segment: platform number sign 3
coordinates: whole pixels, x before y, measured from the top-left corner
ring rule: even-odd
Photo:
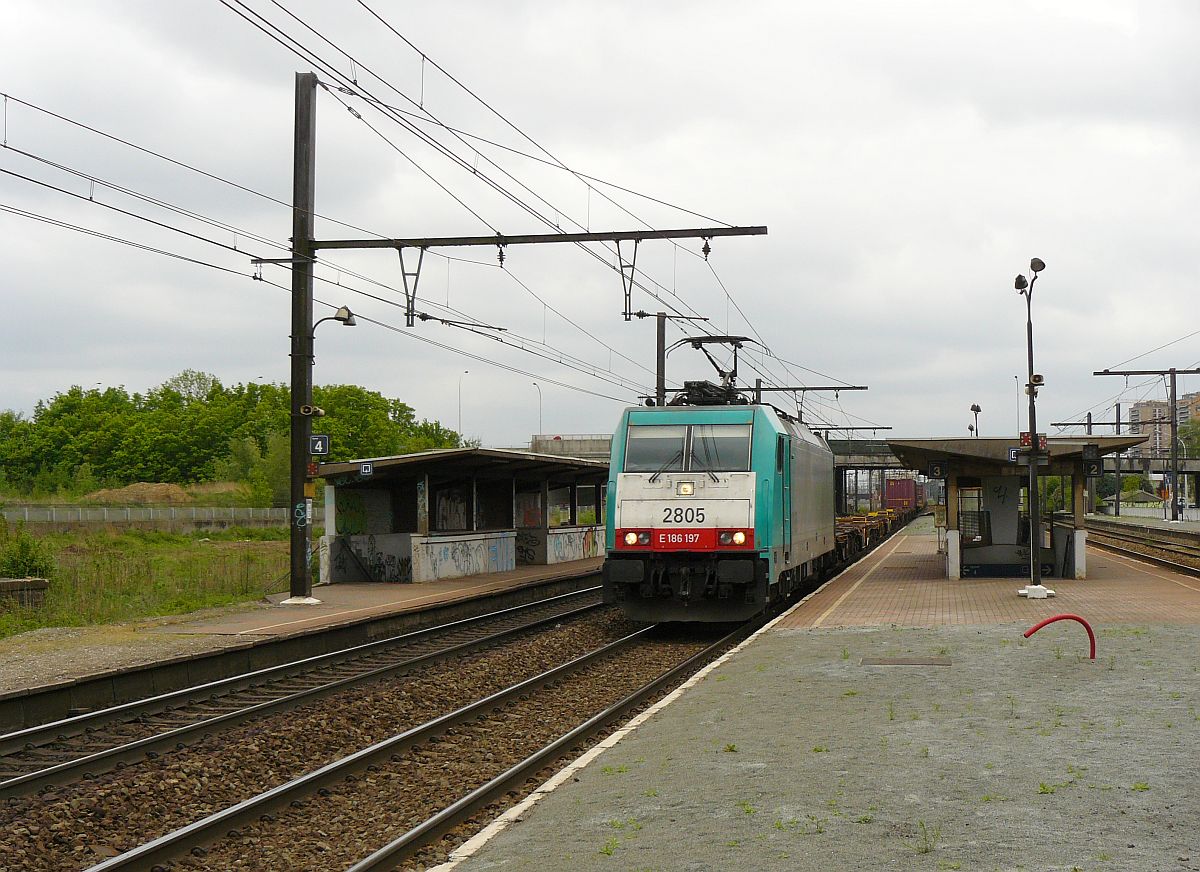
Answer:
[[[927,477],[934,479],[941,479],[946,477],[946,465],[944,461],[930,461],[928,465]]]
[[[330,452],[330,437],[326,434],[314,434],[310,436],[310,449],[309,453],[312,455],[328,455]]]

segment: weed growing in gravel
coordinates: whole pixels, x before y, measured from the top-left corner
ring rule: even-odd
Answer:
[[[794,818],[790,818],[786,820],[780,819],[776,819],[773,824],[774,828],[778,830],[796,830],[800,825],[799,819]]]
[[[727,753],[736,753],[738,750],[737,745],[733,743],[725,744],[723,751]]]
[[[1053,649],[1056,659],[1061,660],[1063,656],[1063,650],[1061,646],[1055,645]]]
[[[938,870],[962,870],[962,863],[955,861],[945,861],[943,860],[938,862],[937,867]]]
[[[986,803],[1008,801],[1007,796],[986,794],[981,797],[981,802]]]
[[[889,700],[887,708],[887,717],[888,721],[895,721],[895,714],[894,703]]]
[[[1131,786],[1130,790],[1136,792],[1142,792],[1150,790],[1149,784],[1144,782],[1137,782]]]
[[[811,826],[814,834],[820,834],[824,833],[826,820],[809,813],[806,817],[809,826]],[[808,829],[806,825],[806,833]]]
[[[607,775],[619,774],[628,772],[629,770],[628,766],[622,764],[617,766],[605,765],[601,769],[602,774]]]
[[[857,818],[856,822],[860,824],[867,824],[873,822],[874,818],[871,814],[864,814]]]
[[[603,846],[599,849],[599,853],[608,856],[612,856],[621,843],[619,841],[615,836],[607,840]]]
[[[921,749],[920,756],[923,758],[929,758],[930,754],[930,749],[926,746]]]
[[[644,791],[642,795],[648,797],[658,797],[658,790],[653,788],[649,788]]]
[[[813,753],[824,753],[828,751],[828,747],[819,745],[813,747],[812,750]]]
[[[1172,700],[1179,700],[1183,698],[1183,693],[1176,691],[1172,691],[1167,694],[1168,698]]]
[[[930,853],[935,850],[940,839],[941,830],[940,826],[932,828],[928,827],[924,821],[920,820],[918,823],[918,841],[914,843],[906,843],[919,853],[924,854]]]
[[[849,653],[848,648],[843,647],[841,654],[841,660],[849,660]]]
[[[747,801],[739,801],[737,804],[744,814],[751,815],[755,814],[757,811],[756,807]]]
[[[854,690],[848,690],[841,694],[845,697],[853,697],[858,695],[858,691]]]

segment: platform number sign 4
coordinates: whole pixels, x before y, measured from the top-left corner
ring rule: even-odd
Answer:
[[[330,454],[330,437],[326,434],[314,434],[310,436],[309,451],[310,454],[320,456]]]

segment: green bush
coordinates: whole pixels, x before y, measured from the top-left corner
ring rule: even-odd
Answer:
[[[48,578],[54,574],[55,562],[49,550],[36,538],[25,530],[23,526],[19,526],[15,532],[10,532],[5,521],[0,517],[0,577],[13,578],[35,577]]]

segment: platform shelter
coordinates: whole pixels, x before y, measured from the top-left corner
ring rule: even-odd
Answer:
[[[504,449],[464,448],[433,450],[391,457],[321,464],[316,474],[325,480],[325,534],[320,543],[320,579],[322,583],[375,581],[388,582],[419,582],[512,570],[521,565],[556,564],[604,555],[604,508],[608,463]]]
[[[1028,508],[1028,458],[1015,438],[975,438],[887,440],[895,456],[907,467],[946,482],[944,533],[945,572],[947,578],[1027,576],[1030,570],[1030,522]],[[1043,503],[1038,536],[1043,577],[1086,579],[1086,542],[1085,515],[1094,510],[1088,503],[1085,466],[1102,472],[1102,456],[1129,449],[1146,440],[1144,435],[1121,437],[1050,437],[1038,465],[1039,479],[1057,476],[1060,512],[1051,514]]]

